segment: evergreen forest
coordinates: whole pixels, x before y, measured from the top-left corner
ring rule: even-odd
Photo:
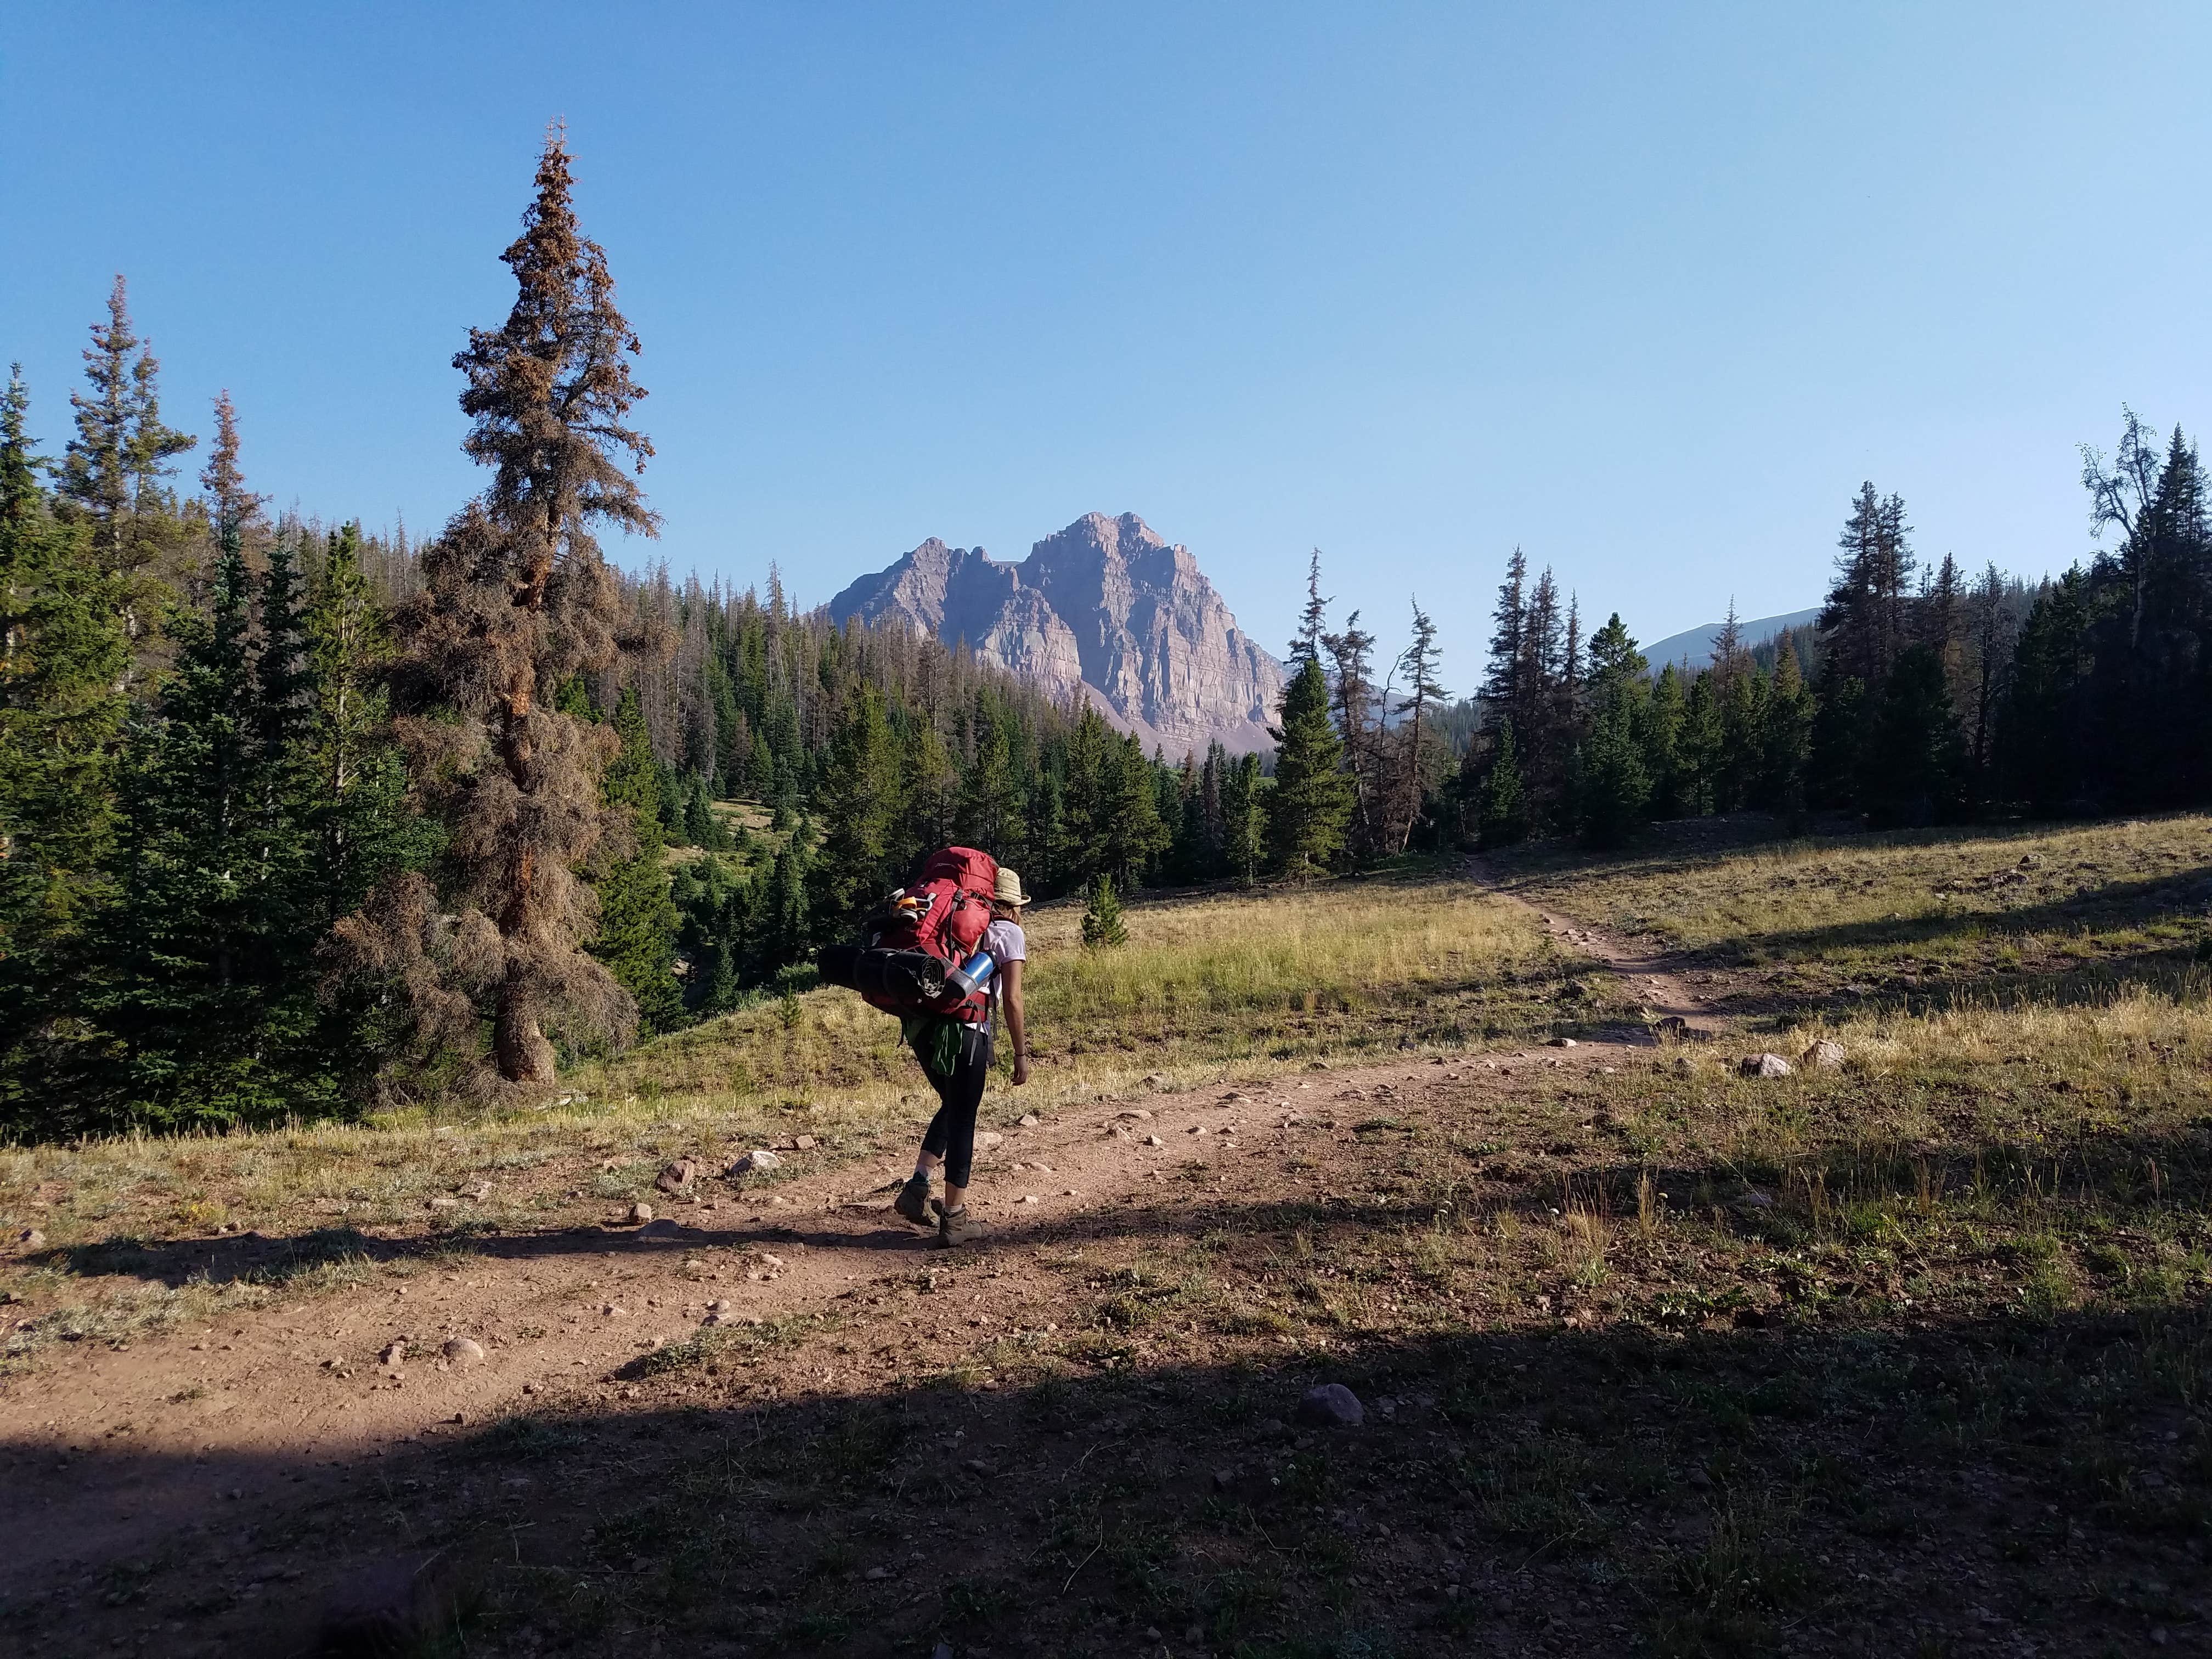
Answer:
[[[1271,755],[1164,754],[936,640],[795,609],[772,573],[763,594],[616,568],[599,536],[652,537],[635,337],[617,308],[607,257],[576,222],[566,149],[549,140],[509,265],[515,305],[454,357],[483,490],[426,541],[270,511],[243,467],[245,416],[218,397],[203,437],[167,423],[156,359],[118,277],[63,414],[11,374],[0,409],[0,1136],[23,1139],[269,1124],[443,1095],[486,1102],[543,1097],[566,1058],[612,1049],[810,981],[810,958],[945,842],[987,847],[1042,896],[1317,878],[1545,835],[1620,845],[1650,820],[1753,811],[1891,824],[2180,807],[2212,800],[2212,535],[2197,452],[2125,414],[2116,453],[2082,457],[2094,556],[2047,582],[1917,557],[1903,501],[1866,483],[1850,504],[1819,625],[1747,648],[1731,623],[1707,668],[1651,670],[1617,615],[1586,631],[1578,601],[1515,551],[1498,595],[1484,684],[1461,699],[1439,684],[1440,624],[1416,604],[1404,653],[1384,659],[1358,611],[1335,623],[1315,554]]]

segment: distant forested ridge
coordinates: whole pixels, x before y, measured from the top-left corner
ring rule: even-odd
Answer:
[[[1725,629],[1709,669],[1650,668],[1617,617],[1586,632],[1578,602],[1515,552],[1492,619],[1487,676],[1459,701],[1438,682],[1440,624],[1415,603],[1405,652],[1382,662],[1358,610],[1334,624],[1316,553],[1267,756],[1164,752],[927,633],[794,611],[772,573],[764,594],[617,571],[600,555],[598,529],[651,536],[635,337],[616,307],[607,258],[575,222],[564,145],[554,136],[507,263],[517,299],[499,328],[470,330],[455,362],[485,489],[425,540],[269,512],[246,477],[241,414],[217,398],[205,439],[168,424],[157,362],[117,279],[64,413],[41,416],[18,372],[0,399],[0,1135],[21,1138],[264,1124],[435,1096],[490,1102],[542,1098],[562,1058],[617,1047],[807,981],[813,950],[842,936],[933,847],[955,840],[990,848],[1036,892],[1309,878],[1543,833],[1626,842],[1649,819],[1755,809],[1911,825],[1994,813],[2185,806],[2212,798],[2212,564],[2196,451],[2127,418],[2116,457],[2084,456],[2097,552],[2086,566],[2038,586],[1917,561],[1902,501],[1866,484],[1849,507],[1833,587],[1817,624],[1747,650]]]

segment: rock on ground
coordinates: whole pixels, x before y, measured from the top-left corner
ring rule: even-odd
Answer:
[[[1328,1428],[1354,1428],[1364,1425],[1364,1407],[1358,1397],[1348,1387],[1340,1383],[1326,1383],[1310,1389],[1300,1398],[1296,1414],[1297,1421],[1305,1425]]]
[[[684,1158],[672,1163],[664,1169],[656,1179],[655,1185],[660,1190],[672,1195],[688,1192],[697,1175],[699,1166],[694,1159]]]
[[[447,1340],[441,1346],[441,1353],[447,1364],[459,1369],[480,1364],[485,1358],[485,1352],[480,1344],[471,1339],[464,1337],[455,1337]]]
[[[1778,1054],[1770,1052],[1745,1057],[1741,1060],[1739,1068],[1741,1074],[1747,1077],[1773,1079],[1791,1076],[1796,1069],[1787,1060]]]
[[[1845,1063],[1846,1054],[1842,1044],[1828,1039],[1822,1039],[1811,1045],[1802,1056],[1801,1063],[1808,1068],[1822,1071],[1840,1070]]]
[[[351,1574],[333,1591],[322,1619],[317,1652],[331,1659],[386,1659],[422,1651],[457,1634],[458,1583],[441,1553],[400,1557],[374,1565]]]
[[[649,1204],[639,1202],[632,1204],[627,1218],[633,1224],[641,1224],[652,1221],[655,1212]]]
[[[738,1179],[750,1175],[771,1171],[781,1166],[781,1159],[775,1152],[763,1148],[757,1148],[741,1156],[728,1167],[727,1178]]]

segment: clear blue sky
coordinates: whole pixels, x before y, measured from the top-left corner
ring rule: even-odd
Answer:
[[[171,418],[202,433],[218,387],[238,399],[252,482],[309,512],[432,529],[472,488],[449,360],[470,324],[495,324],[510,296],[496,254],[514,231],[547,118],[568,120],[586,226],[609,249],[623,303],[641,333],[660,547],[615,550],[750,583],[778,559],[795,598],[812,603],[932,533],[1009,558],[1085,510],[1134,511],[1194,550],[1249,630],[1279,653],[1293,623],[1308,548],[1323,549],[1329,589],[1398,638],[1415,591],[1444,626],[1452,689],[1471,686],[1500,563],[1513,544],[1648,640],[1738,607],[1750,617],[1815,602],[1849,498],[1863,477],[1905,495],[1922,551],[2040,574],[2087,549],[2075,443],[2111,443],[2123,399],[2160,424],[2209,418],[2206,171],[2212,148],[2212,10],[2199,5],[1043,5],[95,4],[14,8],[0,42],[0,356],[25,362],[40,432],[58,448],[81,345],[117,270],[162,359]]]

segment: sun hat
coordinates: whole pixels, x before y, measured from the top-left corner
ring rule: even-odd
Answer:
[[[1017,908],[1025,907],[1031,902],[1030,896],[1023,890],[1019,877],[1015,871],[1002,866],[998,869],[994,897],[994,902],[1012,905]]]

